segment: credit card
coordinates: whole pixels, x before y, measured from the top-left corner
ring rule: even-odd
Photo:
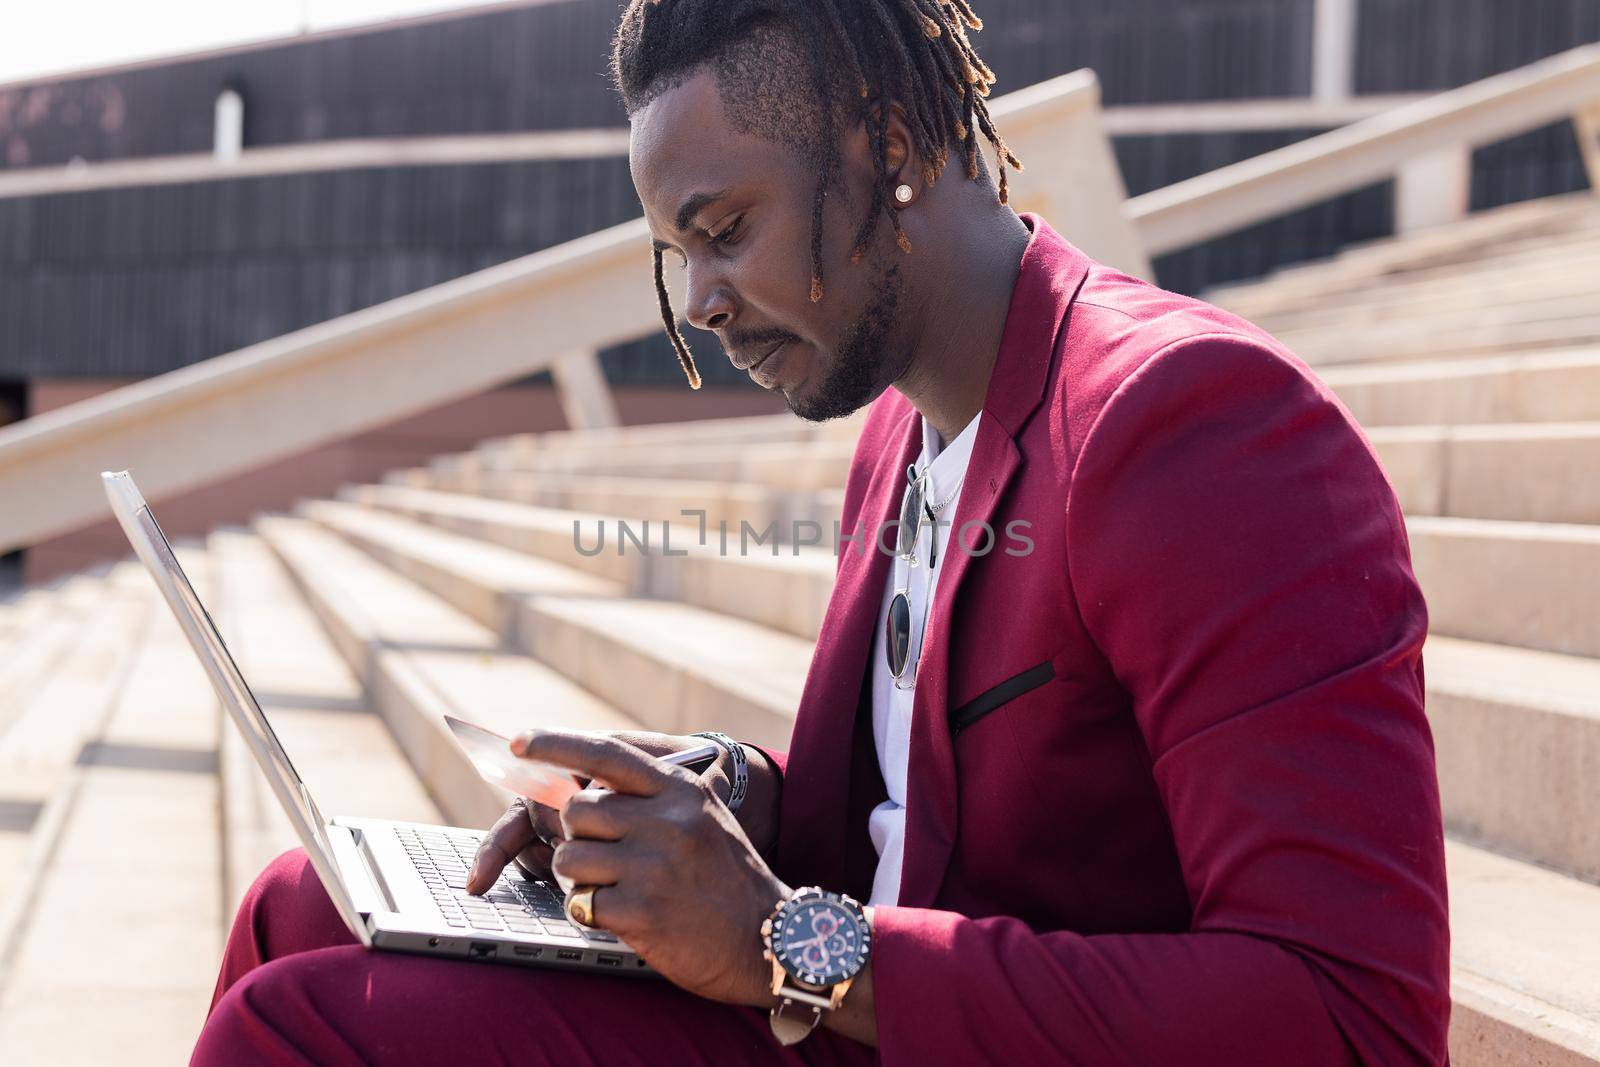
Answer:
[[[509,751],[510,739],[446,714],[445,720],[457,742],[483,778],[493,784],[553,808],[559,808],[582,787],[569,770],[547,762],[521,758]]]

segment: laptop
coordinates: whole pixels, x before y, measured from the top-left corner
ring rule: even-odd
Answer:
[[[513,863],[486,894],[476,898],[465,893],[466,878],[484,830],[346,816],[325,820],[278,739],[131,476],[126,471],[101,474],[115,516],[162,593],[297,834],[321,882],[346,925],[364,947],[520,965],[560,967],[594,972],[656,975],[646,962],[612,933],[574,924],[565,912],[563,892],[554,882],[525,878]]]

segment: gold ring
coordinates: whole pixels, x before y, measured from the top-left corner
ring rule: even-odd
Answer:
[[[594,895],[599,887],[592,885],[583,885],[575,888],[567,901],[566,910],[570,917],[577,923],[586,927],[594,927]]]

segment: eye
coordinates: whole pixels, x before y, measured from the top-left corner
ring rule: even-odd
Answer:
[[[709,235],[709,241],[714,245],[726,247],[736,242],[738,237],[742,232],[742,227],[745,216],[740,213],[731,224],[715,234]]]

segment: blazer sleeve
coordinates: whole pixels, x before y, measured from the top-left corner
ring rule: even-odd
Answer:
[[[788,750],[780,750],[758,745],[747,741],[742,741],[744,745],[762,753],[779,776],[780,782],[786,772]]]
[[[1078,454],[1067,504],[1068,577],[1084,624],[1129,695],[1168,816],[1194,914],[1188,932],[1082,936],[1070,931],[1037,933],[1009,917],[974,919],[933,909],[877,909],[873,972],[881,1052],[885,1064],[990,1061],[1090,1064],[1443,1063],[1448,1019],[1448,938],[1442,831],[1431,736],[1424,715],[1421,652],[1427,617],[1394,494],[1370,446],[1345,409],[1294,359],[1245,334],[1186,338],[1149,356],[1101,409]]]

